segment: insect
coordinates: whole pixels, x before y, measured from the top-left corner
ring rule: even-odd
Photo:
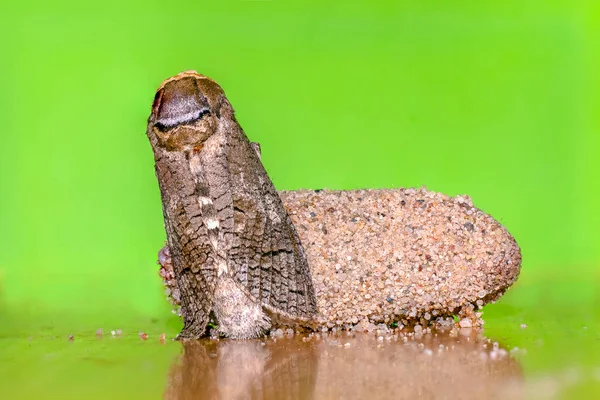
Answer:
[[[309,321],[316,315],[316,300],[310,272],[304,251],[295,229],[260,159],[258,147],[250,142],[235,118],[233,109],[222,89],[215,81],[194,71],[186,71],[164,81],[157,91],[146,131],[154,153],[155,170],[160,188],[167,240],[174,275],[179,293],[184,326],[178,338],[191,339],[204,336],[209,318],[216,319],[219,334],[233,338],[249,338],[259,336],[276,324],[288,324]]]

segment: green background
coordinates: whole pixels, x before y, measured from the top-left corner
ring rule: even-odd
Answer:
[[[574,364],[600,369],[599,320],[600,195],[600,15],[593,1],[437,1],[391,2],[253,1],[169,3],[108,1],[88,7],[76,2],[17,2],[0,5],[0,332],[10,345],[0,356],[6,361],[23,350],[11,338],[24,338],[45,330],[62,338],[70,332],[94,332],[98,327],[118,324],[140,330],[144,323],[175,334],[179,326],[161,292],[155,260],[165,238],[159,194],[145,128],[155,90],[163,79],[190,68],[216,79],[225,90],[248,137],[262,144],[263,161],[277,189],[322,188],[336,189],[422,186],[451,195],[469,193],[476,205],[503,223],[521,244],[524,259],[521,280],[499,304],[485,308],[490,332],[507,338],[525,317],[530,326],[540,325],[536,336],[511,339],[520,345],[548,336],[545,343],[573,339],[586,346],[569,352]],[[565,365],[559,349],[522,360],[527,373]],[[587,326],[588,341],[560,330],[562,320],[575,330]],[[581,390],[599,387],[590,381]]]

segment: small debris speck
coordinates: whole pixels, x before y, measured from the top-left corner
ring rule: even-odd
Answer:
[[[276,338],[278,337],[282,337],[284,334],[283,330],[280,328],[276,330],[271,332],[271,336]]]
[[[460,327],[463,328],[468,328],[472,327],[472,323],[470,319],[466,318],[462,318],[459,322]]]

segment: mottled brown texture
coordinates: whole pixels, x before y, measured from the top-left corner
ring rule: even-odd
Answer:
[[[453,315],[469,318],[460,323],[465,326],[482,324],[476,309],[499,298],[518,277],[521,263],[521,252],[514,239],[503,226],[491,217],[473,206],[471,199],[466,196],[451,197],[423,189],[408,189],[332,191],[326,190],[318,191],[306,190],[279,192],[284,204],[296,227],[307,254],[316,292],[321,326],[373,330],[377,323],[391,324],[397,322],[406,325],[437,323],[441,325],[451,325]]]
[[[461,327],[482,324],[476,309],[500,297],[517,278],[521,262],[520,249],[506,229],[491,217],[474,207],[467,196],[450,197],[423,189],[328,191],[303,190],[277,193],[262,165],[258,146],[249,142],[234,116],[233,110],[219,85],[207,77],[188,71],[165,81],[157,91],[147,131],[155,156],[156,174],[160,185],[169,250],[161,251],[161,275],[175,304],[180,304],[184,322],[180,338],[197,338],[203,335],[210,316],[216,317],[219,332],[233,338],[255,337],[273,327],[298,325],[368,329],[379,323],[409,325],[450,324],[452,314],[462,316]]]
[[[258,155],[234,117],[234,111],[219,85],[206,77],[189,70],[165,81],[157,92],[148,123],[147,133],[154,152],[156,175],[159,182],[172,269],[180,296],[184,326],[179,338],[197,338],[203,336],[210,315],[215,314],[220,332],[229,337],[244,338],[257,336],[270,327],[271,322],[309,320],[316,313],[316,303],[309,268],[297,235],[276,191],[266,173]]]
[[[437,320],[443,324],[450,321],[446,317],[456,314],[472,318],[474,323],[479,323],[479,318],[472,311],[486,303],[498,299],[517,278],[520,270],[521,256],[520,250],[514,239],[501,224],[474,206],[468,196],[451,197],[423,189],[410,189],[327,191],[298,190],[279,193],[305,247],[314,282],[320,315],[324,326],[349,327],[356,324],[365,328],[370,324],[401,322],[406,325],[427,324]]]

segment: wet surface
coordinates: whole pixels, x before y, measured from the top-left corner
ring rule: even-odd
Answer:
[[[310,336],[291,336],[255,341],[208,340],[184,343],[183,354],[170,369],[164,394],[165,399],[326,399],[349,398],[442,399],[517,399],[523,396],[523,373],[520,365],[505,348],[469,330],[421,335],[405,334],[352,334],[343,332],[338,334],[314,334]]]
[[[484,337],[466,328],[441,334],[405,335],[406,327],[398,335],[376,332],[348,336],[345,332],[335,334],[270,338],[254,341],[212,340],[184,343],[170,340],[181,330],[181,322],[164,308],[165,317],[156,319],[111,309],[110,314],[66,314],[28,313],[26,308],[11,310],[0,308],[0,399],[116,400],[121,399],[325,399],[515,399],[539,400],[600,398],[600,306],[598,269],[590,267],[584,277],[572,276],[569,267],[559,274],[524,275],[499,303],[484,307]]]

